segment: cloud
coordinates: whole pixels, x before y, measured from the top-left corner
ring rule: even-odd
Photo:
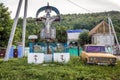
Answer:
[[[104,7],[108,9],[110,8],[115,9],[116,8],[120,8],[120,6],[119,6],[116,4],[114,4],[116,3],[110,0],[90,0],[92,1],[89,0],[91,3],[92,4],[96,6],[100,6],[104,8]]]
[[[69,0],[80,6],[84,8],[85,8],[85,9],[84,9],[81,8],[71,3],[67,0],[55,0],[57,1],[53,0],[28,0],[28,16],[35,17],[36,12],[40,7],[48,5],[47,4],[47,2],[49,2],[51,6],[55,6],[56,7],[60,10],[61,14],[76,13],[88,13],[90,12],[86,10],[84,10],[87,9],[93,12],[101,12],[105,11],[116,10],[120,11],[120,1],[118,0]],[[12,19],[15,15],[19,0],[2,0],[2,1],[0,0],[2,2],[8,7],[9,7],[9,11],[12,11],[11,15],[12,17]],[[21,11],[20,16],[23,17],[24,7],[24,1],[26,0],[23,0],[23,3]]]

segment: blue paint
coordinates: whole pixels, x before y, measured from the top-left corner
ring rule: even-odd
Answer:
[[[81,55],[82,49],[83,48],[79,48],[79,54],[78,52],[78,48],[76,47],[71,47],[73,48],[69,48],[69,52],[71,56],[77,56]]]
[[[22,58],[23,56],[23,52],[22,49],[23,51],[23,46],[18,46],[18,58]]]
[[[67,33],[77,33],[84,32],[84,30],[80,29],[78,30],[67,30]]]
[[[9,58],[13,58],[14,54],[13,55],[14,51],[14,47],[12,46],[9,53]]]
[[[34,43],[29,43],[29,49],[30,47],[29,52],[32,53],[34,52]]]

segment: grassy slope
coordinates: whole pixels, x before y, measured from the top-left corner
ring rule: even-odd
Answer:
[[[57,63],[53,63],[45,65],[41,64],[39,65],[31,64],[27,64],[27,59],[25,58],[13,60],[10,60],[7,62],[0,61],[0,80],[120,80],[120,61],[116,62],[119,63],[115,66],[114,67],[110,66],[106,66],[90,65],[84,65],[80,58],[76,57],[72,57],[70,62],[67,64]]]

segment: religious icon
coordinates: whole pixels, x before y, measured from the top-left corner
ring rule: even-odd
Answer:
[[[34,56],[35,63],[37,63],[38,59],[37,57],[39,56],[35,55]]]
[[[61,56],[61,60],[64,62],[65,61],[64,56],[65,55],[59,55]]]

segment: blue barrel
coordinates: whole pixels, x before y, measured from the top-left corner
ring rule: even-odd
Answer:
[[[14,54],[13,55],[14,49],[14,47],[12,46],[9,53],[9,58],[13,58]]]
[[[23,56],[23,52],[22,49],[23,51],[23,46],[18,46],[18,58],[22,58]]]

